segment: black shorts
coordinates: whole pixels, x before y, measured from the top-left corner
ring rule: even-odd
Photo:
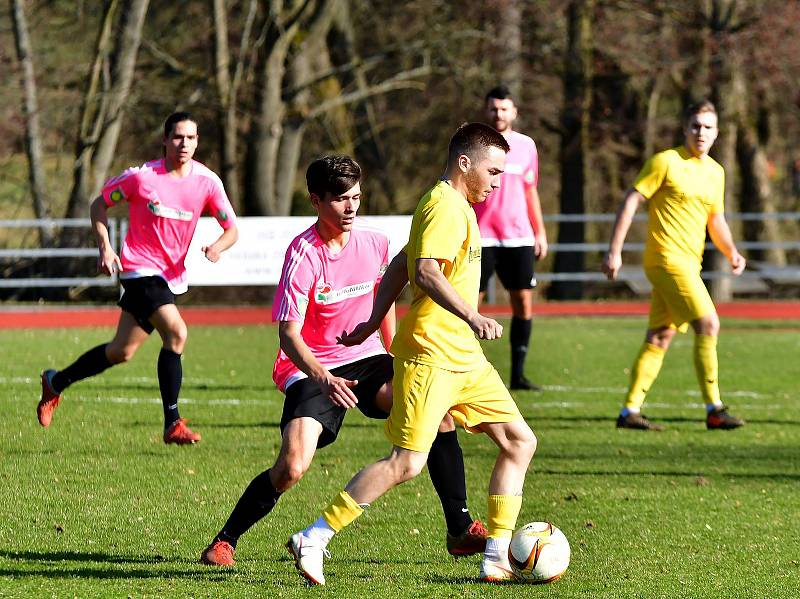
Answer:
[[[166,280],[159,276],[146,276],[127,279],[120,279],[124,292],[118,303],[121,308],[132,315],[141,328],[149,334],[155,329],[149,320],[150,316],[161,306],[169,304],[175,304],[175,296],[168,286]]]
[[[496,271],[499,279],[506,290],[515,290],[530,289],[536,286],[534,268],[534,250],[533,246],[509,247],[497,247],[491,246],[482,248],[481,257],[481,268],[480,291],[485,292],[492,274]]]
[[[347,409],[334,405],[323,395],[319,386],[306,377],[295,382],[287,388],[280,428],[282,432],[291,420],[302,417],[310,417],[318,421],[323,427],[317,447],[322,448],[334,442],[342,425]],[[377,393],[384,384],[391,381],[393,376],[393,358],[388,353],[363,359],[329,370],[336,376],[351,380],[358,380],[358,384],[352,389],[358,400],[357,407],[367,418],[386,419],[388,415],[376,405],[375,400]]]

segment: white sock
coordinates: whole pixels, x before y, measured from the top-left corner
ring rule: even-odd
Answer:
[[[717,405],[717,403],[705,404],[705,406],[707,413],[709,413],[715,410],[718,410],[723,408],[724,406],[722,402],[718,403]]]
[[[630,414],[636,414],[640,413],[640,409],[636,408],[629,408],[625,407],[620,411],[620,416],[625,417]]]
[[[504,563],[508,561],[508,551],[511,539],[509,538],[493,538],[489,537],[486,542],[486,546],[484,554],[484,559],[496,562],[502,562]]]
[[[314,523],[303,531],[303,535],[310,539],[317,541],[326,546],[337,532],[327,523],[327,521],[321,516]]]

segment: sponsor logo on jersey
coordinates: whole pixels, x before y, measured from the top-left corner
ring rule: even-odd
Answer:
[[[333,304],[352,298],[358,297],[372,292],[375,286],[373,281],[368,281],[347,286],[341,289],[333,289],[329,283],[322,282],[318,283],[315,295],[315,299],[317,303],[326,305]]]
[[[469,263],[481,260],[481,246],[474,247],[469,247],[468,254],[467,258]]]
[[[115,188],[110,192],[109,197],[112,202],[117,203],[123,200],[125,196],[121,189],[122,188]]]
[[[228,216],[226,212],[223,210],[218,210],[217,215],[218,220],[224,222],[228,221]]]
[[[193,217],[193,212],[169,207],[162,204],[159,199],[156,198],[148,201],[147,207],[150,212],[156,216],[169,219],[185,221],[191,221]]]

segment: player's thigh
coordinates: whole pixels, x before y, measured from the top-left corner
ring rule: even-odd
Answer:
[[[279,468],[286,468],[290,466],[301,466],[304,472],[311,463],[315,454],[319,438],[323,430],[321,423],[311,417],[301,417],[290,420],[282,431],[282,441],[280,451],[275,464]]]
[[[175,348],[173,351],[182,351],[184,345],[188,334],[185,322],[175,304],[165,304],[158,307],[151,315],[149,319],[159,333],[166,346],[170,345]]]
[[[121,308],[132,315],[139,324],[146,332],[151,333],[155,327],[150,318],[159,307],[166,304],[175,304],[175,296],[164,279],[158,276],[146,276],[127,279],[122,279],[123,294],[118,303]]]
[[[427,365],[395,358],[394,365],[393,393],[394,401],[385,428],[387,436],[395,446],[417,452],[428,452],[436,436],[443,419],[457,394],[460,384],[456,373]]]
[[[464,373],[459,373],[459,386],[450,411],[456,422],[462,425],[468,432],[481,432],[481,425],[488,423],[499,423],[519,421],[524,420],[516,404],[496,370],[490,363],[487,362],[474,370]]]
[[[334,404],[323,395],[319,386],[309,379],[301,379],[294,382],[286,388],[283,410],[280,423],[281,434],[295,419],[309,418],[317,422],[320,426],[316,447],[321,448],[334,442],[343,423],[347,410]]]
[[[535,449],[536,445],[536,438],[530,426],[523,420],[515,420],[508,422],[488,422],[480,425],[481,431],[487,434],[501,450],[510,453],[521,455],[523,454],[529,458]]]
[[[487,291],[489,281],[495,270],[496,257],[498,248],[491,246],[486,246],[481,248],[481,273],[479,290],[483,293]]]
[[[116,362],[125,361],[131,358],[142,344],[149,338],[150,333],[142,328],[134,316],[130,313],[123,310],[120,315],[116,331],[114,336],[108,345],[107,351],[112,362]]]
[[[498,248],[495,269],[502,284],[508,290],[529,290],[533,288],[535,279],[534,266],[535,255],[533,246],[522,246],[518,247]]]
[[[715,312],[715,308],[707,289],[700,276],[699,270],[691,269],[652,267],[647,267],[645,272],[653,287],[653,299],[651,303],[651,314],[649,322],[649,329],[655,329],[670,325],[684,333],[687,329],[689,323]]]

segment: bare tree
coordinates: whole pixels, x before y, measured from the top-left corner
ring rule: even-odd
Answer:
[[[589,120],[592,92],[592,33],[591,24],[595,0],[570,0],[567,7],[567,46],[564,61],[563,85],[564,91],[564,104],[562,109],[560,147],[561,179],[560,212],[567,215],[575,215],[584,213],[584,195],[586,183],[586,167],[589,144]],[[584,256],[582,252],[557,251],[554,267],[555,273],[575,273],[584,271]],[[558,243],[582,243],[585,237],[585,227],[583,222],[561,222],[558,231]],[[579,281],[556,281],[551,288],[551,295],[558,299],[581,299],[584,285]]]
[[[11,0],[10,8],[17,54],[21,68],[24,93],[23,111],[25,118],[25,145],[28,161],[28,169],[34,213],[37,219],[48,218],[50,210],[42,152],[37,94],[37,86],[35,77],[33,56],[24,7],[24,0]],[[48,227],[40,227],[39,232],[41,245],[45,247],[52,245],[52,236]]]
[[[83,102],[77,142],[73,184],[66,212],[67,217],[85,216],[88,204],[99,192],[113,159],[125,109],[131,89],[141,37],[149,0],[107,0],[96,45],[95,58],[91,69]]]
[[[257,12],[258,0],[248,0],[241,37],[237,54],[233,59],[234,65],[231,71],[231,53],[228,41],[228,20],[226,0],[210,0],[214,23],[214,36],[215,80],[219,104],[218,116],[220,133],[221,165],[221,176],[229,198],[234,205],[238,207],[240,200],[240,188],[238,162],[238,145],[239,129],[238,106],[239,93],[244,74],[246,61],[251,45],[252,31]]]

